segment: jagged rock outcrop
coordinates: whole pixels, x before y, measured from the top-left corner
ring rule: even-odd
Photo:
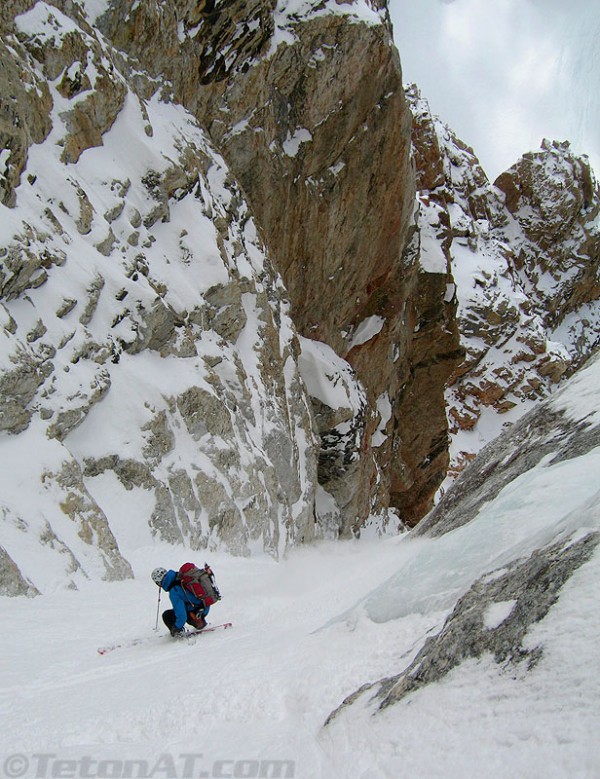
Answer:
[[[26,581],[18,567],[8,554],[4,548],[0,546],[0,595],[5,596],[19,596],[24,595],[30,597],[40,594],[39,592],[30,582]]]
[[[569,143],[544,140],[539,151],[526,153],[513,167],[498,177],[493,184],[503,192],[505,205],[523,232],[513,244],[516,268],[546,326],[554,330],[571,314],[579,311],[587,304],[596,304],[600,296],[599,268],[600,264],[600,231],[597,226],[600,212],[600,186],[596,180],[587,159],[577,156],[571,151]]]
[[[358,529],[370,512],[380,513],[392,505],[411,525],[426,512],[447,465],[447,425],[443,409],[442,386],[460,357],[454,320],[454,300],[445,300],[450,268],[437,266],[434,275],[418,263],[419,239],[414,235],[414,177],[410,155],[410,115],[404,99],[398,55],[394,47],[384,2],[308,3],[301,16],[269,0],[203,5],[201,9],[176,0],[156,5],[119,0],[97,22],[116,46],[157,79],[166,77],[171,94],[197,116],[241,183],[290,295],[292,319],[303,336],[324,342],[351,365],[366,393],[366,405],[357,433],[356,460],[342,488],[339,474],[333,486],[328,468],[320,469],[320,483],[336,502],[341,534]],[[326,427],[317,401],[323,449],[338,433]]]
[[[517,561],[498,571],[493,571],[478,580],[458,602],[439,633],[428,639],[409,666],[399,674],[374,683],[368,683],[346,698],[338,708],[331,713],[325,724],[330,724],[339,713],[369,693],[369,704],[379,711],[397,703],[425,686],[439,681],[448,673],[465,661],[491,654],[502,667],[524,663],[529,671],[543,657],[543,646],[528,647],[526,641],[527,632],[536,623],[543,619],[559,597],[561,588],[577,569],[591,558],[600,542],[600,533],[596,531],[568,544],[563,540],[535,552],[525,561]]]
[[[271,266],[241,190],[193,117],[179,106],[153,98],[148,77],[134,73],[82,15],[80,6],[38,3],[1,28],[11,62],[1,93],[11,90],[13,72],[28,72],[42,99],[19,118],[23,152],[12,174],[12,155],[5,154],[5,198],[0,249],[1,429],[3,462],[15,462],[15,477],[3,498],[3,588],[22,593],[26,579],[43,591],[49,573],[74,585],[87,575],[113,579],[132,575],[118,537],[125,521],[149,541],[153,536],[199,549],[219,545],[241,555],[257,547],[277,555],[293,542],[313,537],[317,455],[312,416],[297,365],[299,347],[283,283]],[[39,540],[48,561],[44,572],[28,568],[26,537]],[[41,113],[45,116],[43,132],[35,133]]]
[[[50,130],[49,114],[51,103],[50,93],[46,83],[36,72],[32,62],[27,59],[17,63],[9,50],[5,40],[0,40],[0,71],[3,87],[2,94],[3,106],[0,120],[0,202],[7,206],[13,206],[15,202],[15,189],[20,182],[21,175],[26,165],[28,150],[31,144],[42,142]]]
[[[361,470],[360,452],[364,436],[367,407],[366,393],[349,364],[324,343],[300,337],[301,351],[299,361],[299,369],[310,397],[320,444],[318,461],[319,487],[317,494],[316,508],[320,530],[325,536],[334,537],[350,527],[350,511],[360,505],[361,496],[356,494],[357,473]]]
[[[427,103],[413,86],[407,93],[413,114],[413,137],[419,198],[427,216],[429,243],[434,256],[442,250],[450,259],[458,300],[458,324],[466,357],[449,381],[447,396],[452,446],[451,477],[455,477],[486,443],[553,390],[588,358],[600,340],[600,300],[598,282],[600,258],[597,218],[600,207],[600,193],[587,159],[574,156],[567,143],[544,142],[540,151],[528,154],[491,185],[474,154],[438,119],[432,116]]]

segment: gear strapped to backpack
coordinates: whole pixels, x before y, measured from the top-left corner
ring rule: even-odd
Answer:
[[[204,568],[198,568],[192,563],[186,563],[181,566],[177,575],[176,582],[180,584],[186,590],[203,602],[205,607],[210,606],[222,598],[216,585],[213,572],[209,566],[205,564]]]

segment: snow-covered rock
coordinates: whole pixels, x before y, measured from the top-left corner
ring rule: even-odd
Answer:
[[[599,328],[598,299],[600,295],[599,267],[600,263],[600,187],[586,158],[575,155],[571,150],[569,143],[544,140],[539,151],[527,153],[512,167],[493,182],[503,192],[505,205],[522,232],[516,235],[505,229],[515,256],[514,264],[520,280],[536,311],[551,331],[560,331],[560,338],[574,355],[585,358],[597,342]],[[589,318],[584,336],[582,326],[571,331],[569,324]]]
[[[324,343],[300,337],[301,349],[299,361],[299,369],[310,397],[320,441],[319,456],[319,481],[320,489],[317,495],[317,514],[319,518],[319,532],[326,536],[349,535],[364,504],[365,496],[360,493],[360,480],[355,475],[360,468],[359,454],[365,438],[367,405],[366,394],[350,365]]]
[[[413,138],[418,196],[432,263],[448,255],[456,288],[458,326],[466,356],[448,384],[447,399],[452,444],[449,483],[488,441],[555,390],[561,380],[582,365],[600,341],[600,231],[599,226],[600,190],[587,160],[572,154],[568,143],[544,142],[540,151],[529,153],[491,185],[472,150],[464,145],[444,123],[430,113],[428,103],[413,86],[407,91],[414,119]]]
[[[144,95],[144,84],[77,11],[69,16],[42,1],[18,17],[5,38],[12,68],[28,73],[29,89],[43,96],[38,112],[50,107],[45,139],[28,130],[38,122],[37,112],[21,113],[19,124],[25,143],[13,173],[12,154],[6,156],[6,203],[0,212],[1,412],[3,479],[3,559],[40,589],[63,576],[73,584],[86,575],[118,579],[131,573],[118,545],[131,532],[148,541],[154,536],[197,549],[218,545],[242,555],[257,547],[277,554],[295,540],[310,538],[313,532],[317,453],[312,416],[297,366],[298,345],[283,284],[272,268],[241,191],[193,117],[179,106]],[[39,544],[41,557],[27,553]]]
[[[325,343],[351,365],[364,391],[366,404],[362,427],[343,486],[339,477],[338,533],[358,532],[370,515],[377,514],[385,525],[389,507],[413,525],[429,510],[447,467],[447,422],[444,410],[444,384],[460,357],[454,318],[455,301],[445,300],[450,268],[419,264],[419,241],[414,239],[414,172],[411,158],[410,117],[403,90],[400,63],[393,41],[386,3],[367,0],[234,1],[197,7],[181,0],[171,0],[158,4],[120,0],[109,4],[96,21],[108,38],[139,68],[166,82],[163,91],[185,106],[197,117],[241,184],[290,297],[292,319],[302,336]],[[331,482],[326,460],[320,459],[319,482],[326,491]],[[383,426],[378,404],[386,394],[392,410]],[[328,430],[321,425],[322,449],[329,449]]]
[[[291,544],[318,536],[344,536],[416,523],[428,512],[449,465],[446,380],[454,473],[508,422],[514,421],[584,360],[597,340],[597,187],[589,168],[562,144],[547,144],[492,187],[471,152],[435,118],[416,92],[405,96],[385,3],[372,0],[208,3],[11,0],[0,9],[5,112],[0,119],[0,437],[7,473],[2,510],[8,533],[3,555],[13,591],[31,592],[64,579],[74,585],[87,576],[124,577],[131,572],[122,550],[162,539],[196,549],[221,546],[240,555],[264,548],[276,556]],[[21,540],[27,536],[50,558],[45,582],[36,560],[27,561]],[[547,216],[554,228],[548,241],[539,225]]]

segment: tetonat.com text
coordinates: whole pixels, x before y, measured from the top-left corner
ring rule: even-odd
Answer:
[[[89,756],[83,756],[76,759],[63,757],[53,753],[40,753],[31,755],[13,754],[3,759],[1,776],[7,779],[289,779],[295,777],[296,761],[281,759],[225,759],[215,760],[209,765],[202,754],[188,753],[175,755],[164,753],[153,760],[141,759],[100,759]]]

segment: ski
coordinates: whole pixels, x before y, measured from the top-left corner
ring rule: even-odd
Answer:
[[[160,636],[152,635],[131,640],[131,641],[107,645],[98,648],[97,651],[100,655],[104,655],[119,649],[130,648],[151,642],[164,637],[163,635]],[[228,629],[234,625],[230,622],[213,625],[209,624],[204,628],[200,630],[190,630],[181,635],[181,639],[185,639],[195,637],[203,633],[212,632],[222,629]]]

